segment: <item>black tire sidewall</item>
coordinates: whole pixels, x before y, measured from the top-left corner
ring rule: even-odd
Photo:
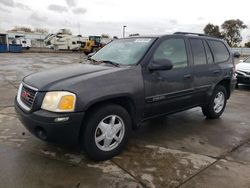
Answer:
[[[224,86],[219,85],[218,87],[217,85],[212,95],[208,105],[203,107],[203,109],[202,109],[205,116],[207,116],[207,117],[212,119],[217,118],[219,118],[222,114],[223,113],[226,106],[227,98],[227,92]],[[214,110],[214,100],[216,96],[219,92],[223,92],[224,96],[224,105],[222,109],[219,113],[216,113]]]
[[[82,135],[81,143],[86,151],[88,156],[92,159],[97,160],[105,160],[111,158],[116,155],[120,153],[125,146],[129,137],[131,130],[131,119],[128,112],[122,107],[118,105],[113,104],[111,105],[107,105],[99,107],[93,111],[87,119],[86,124],[82,125],[86,127],[84,127]],[[112,150],[110,151],[103,151],[99,149],[96,145],[95,140],[95,132],[97,127],[101,120],[110,115],[116,115],[120,117],[124,123],[125,129],[124,135],[122,140],[118,146]]]

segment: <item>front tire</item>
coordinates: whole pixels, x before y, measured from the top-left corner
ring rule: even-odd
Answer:
[[[226,105],[227,99],[227,92],[224,86],[220,85],[218,85],[215,89],[210,99],[208,104],[202,107],[202,111],[205,116],[209,119],[215,119],[220,117],[224,111]]]
[[[92,111],[87,119],[84,130],[83,129],[81,140],[81,144],[85,149],[87,154],[91,159],[99,161],[101,160],[105,160],[109,159],[118,154],[122,151],[126,144],[128,140],[131,130],[131,119],[128,112],[122,107],[118,105],[112,104],[108,104],[110,105],[102,106]]]

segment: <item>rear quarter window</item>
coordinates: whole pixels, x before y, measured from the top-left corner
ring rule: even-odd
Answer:
[[[220,41],[210,40],[208,42],[214,56],[214,61],[215,63],[227,61],[229,59],[230,55],[228,50],[224,43]]]
[[[207,62],[209,63],[213,63],[214,61],[214,59],[211,51],[206,41],[204,41],[204,44],[207,58]]]

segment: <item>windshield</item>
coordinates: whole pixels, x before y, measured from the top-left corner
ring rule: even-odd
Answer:
[[[128,38],[130,39],[125,39],[115,40],[110,43],[100,50],[94,55],[90,58],[96,61],[108,61],[116,63],[120,65],[132,65],[137,64],[142,57],[153,42],[155,38]]]

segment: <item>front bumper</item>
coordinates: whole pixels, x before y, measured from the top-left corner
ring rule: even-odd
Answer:
[[[44,110],[40,110],[32,112],[25,112],[19,105],[16,99],[15,101],[15,108],[19,119],[23,124],[32,134],[41,139],[49,142],[53,142],[65,144],[70,144],[70,145],[79,143],[79,139],[80,131],[84,115],[84,112],[66,113],[57,113],[49,112]],[[63,122],[55,122],[55,119],[60,117],[68,117],[68,120]]]

